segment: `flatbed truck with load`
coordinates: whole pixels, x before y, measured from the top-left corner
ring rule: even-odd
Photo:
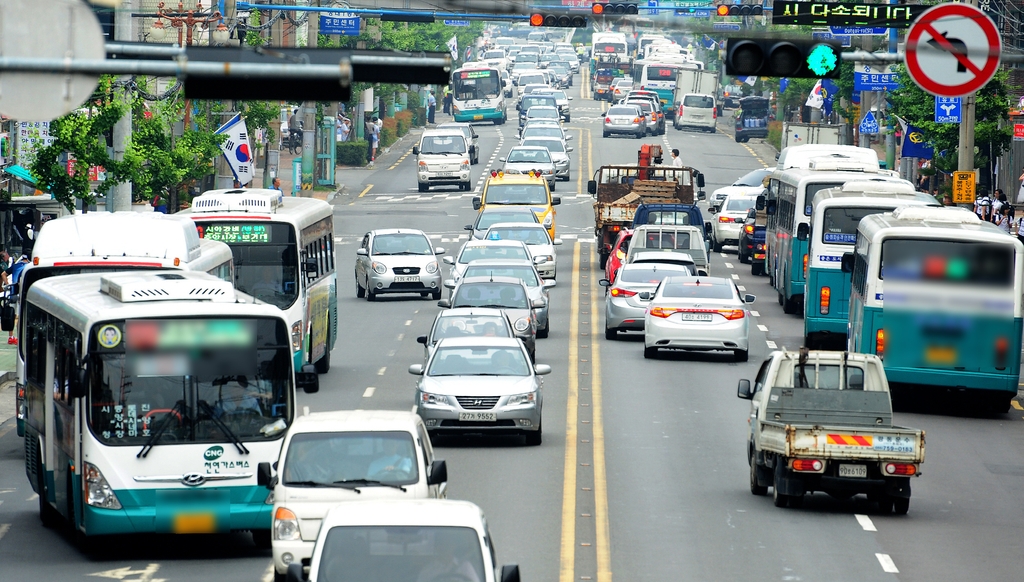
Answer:
[[[841,500],[863,493],[885,513],[907,514],[911,495],[910,479],[919,475],[925,452],[925,434],[922,430],[897,426],[892,423],[892,411],[889,387],[881,360],[875,355],[833,351],[810,351],[805,348],[798,351],[773,351],[763,363],[753,384],[748,380],[739,380],[737,397],[751,400],[747,451],[751,494],[766,495],[769,487],[773,489],[773,502],[778,507],[799,507],[805,494],[820,491]]]

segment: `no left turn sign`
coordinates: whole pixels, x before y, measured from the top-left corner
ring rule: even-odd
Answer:
[[[992,77],[998,68],[1001,49],[1001,38],[992,20],[979,9],[969,5],[953,3],[936,6],[922,13],[908,31],[905,53],[907,70],[912,79],[924,90],[935,95],[945,97],[957,97],[973,93],[985,85]]]

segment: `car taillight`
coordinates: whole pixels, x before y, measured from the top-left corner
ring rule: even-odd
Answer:
[[[884,329],[878,329],[876,333],[875,342],[875,351],[876,355],[880,358],[884,358],[885,338]]]
[[[755,250],[764,251],[765,249],[765,245],[762,243],[758,243],[755,248],[757,249]]]
[[[673,314],[678,312],[678,309],[670,308],[658,307],[654,307],[649,310],[650,315],[655,317],[664,318],[668,318]]]
[[[717,107],[713,107],[712,110],[713,119],[717,119]]]
[[[635,119],[634,117],[633,123],[640,123],[641,121],[642,120],[638,117],[636,117]]]
[[[678,116],[682,117],[683,115],[684,109],[683,105],[680,105],[678,111]]]
[[[752,225],[745,225],[744,228],[744,233],[752,235],[754,232],[754,226]]]
[[[999,337],[995,343],[995,353],[996,369],[1003,370],[1007,367],[1007,360],[1009,344],[1008,339],[1004,337]]]
[[[605,123],[611,123],[611,121],[610,117],[606,117],[605,119]]]
[[[718,221],[720,223],[729,223],[733,222],[733,218],[724,216],[719,216]]]
[[[724,310],[718,310],[718,313],[724,316],[728,320],[735,320],[744,318],[745,314],[745,310],[741,309],[728,309]]]
[[[820,291],[819,304],[819,311],[821,315],[828,315],[830,308],[830,287],[822,287]]]
[[[638,292],[614,287],[610,289],[610,294],[614,297],[628,297],[635,296]]]
[[[821,460],[815,459],[795,459],[792,463],[792,470],[799,472],[821,472],[824,466]]]
[[[887,463],[884,467],[885,472],[890,475],[911,476],[916,475],[916,465],[904,463]]]

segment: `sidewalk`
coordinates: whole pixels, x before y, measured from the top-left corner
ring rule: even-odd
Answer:
[[[15,415],[15,390],[17,346],[4,343],[0,345],[0,426]]]
[[[364,167],[348,166],[337,166],[335,180],[337,187],[337,192],[334,200],[334,204],[342,204],[353,203],[365,189],[371,176],[378,171],[391,169],[405,156],[418,141],[426,128],[420,127],[412,127],[408,133],[389,146],[378,150],[376,160]]]

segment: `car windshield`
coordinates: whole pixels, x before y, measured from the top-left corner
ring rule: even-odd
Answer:
[[[531,95],[523,98],[522,108],[527,111],[536,106],[549,106],[553,107],[557,104],[553,98],[545,96],[535,96]]]
[[[547,205],[549,201],[547,190],[544,183],[528,184],[492,184],[487,187],[484,200],[484,204],[530,204]]]
[[[536,216],[532,211],[516,212],[509,212],[505,211],[495,212],[490,212],[484,211],[478,218],[476,226],[476,230],[486,230],[493,224],[505,222],[537,222]]]
[[[661,282],[665,277],[672,276],[686,276],[690,274],[688,269],[684,268],[665,268],[664,266],[650,265],[633,265],[622,269],[617,277],[619,281],[625,283],[645,283],[656,284]]]
[[[459,263],[466,264],[474,260],[487,259],[529,259],[528,251],[520,245],[506,244],[501,245],[487,244],[476,244],[465,247],[459,257]]]
[[[509,154],[506,161],[509,163],[550,163],[551,159],[549,153],[546,149],[512,149]]]
[[[754,170],[743,176],[733,183],[733,186],[744,186],[753,187],[762,186],[764,178],[771,175],[774,170],[769,168],[766,169]]]
[[[427,375],[432,376],[456,376],[479,375],[512,376],[530,376],[530,368],[524,353],[516,347],[451,347],[441,346],[431,360]]]
[[[339,482],[372,481],[397,485],[413,484],[419,480],[417,454],[411,434],[403,431],[381,432],[323,432],[301,433],[294,435],[289,444],[281,474],[282,484],[286,486],[309,486],[339,484]]]
[[[706,108],[712,108],[716,106],[713,98],[709,96],[695,95],[688,95],[684,97],[682,105],[685,107]]]
[[[540,285],[536,272],[532,266],[500,266],[478,265],[471,265],[466,270],[465,277],[488,276],[499,276],[516,278],[522,280],[525,285],[532,288]]]
[[[485,568],[479,536],[473,528],[446,526],[389,526],[346,526],[332,527],[326,533],[320,555],[318,580],[326,582],[391,580],[413,581],[448,581],[473,582],[485,580]]]
[[[613,107],[608,110],[607,115],[610,116],[623,116],[634,117],[638,116],[638,111],[633,107]]]
[[[528,108],[527,117],[532,118],[554,119],[558,119],[559,115],[557,109],[551,108],[546,106],[540,107],[534,107]]]
[[[423,136],[420,146],[420,154],[432,155],[451,154],[465,154],[467,150],[465,144],[465,138],[460,135],[445,135],[443,136]]]
[[[694,281],[696,282],[678,283],[672,283],[666,284],[662,290],[661,296],[668,298],[718,299],[733,299],[734,297],[731,286],[725,283],[712,283],[704,281]]]
[[[396,234],[381,234],[374,237],[371,254],[376,255],[433,255],[433,251],[428,240],[421,234],[407,233],[400,233]]]
[[[565,148],[563,144],[560,140],[549,140],[532,139],[528,140],[524,140],[522,144],[523,146],[538,147],[542,147],[553,153],[565,153]]]
[[[534,137],[555,137],[561,139],[563,135],[561,128],[553,126],[547,126],[540,125],[536,126],[532,126],[525,129],[522,135],[523,139]]]
[[[444,338],[481,336],[512,337],[509,329],[503,317],[493,316],[457,315],[440,317],[432,332],[432,340],[436,341]]]
[[[530,309],[531,305],[524,288],[518,284],[495,282],[467,283],[459,286],[455,293],[452,304],[453,307],[488,307],[518,309]]]
[[[514,240],[523,242],[528,245],[547,245],[551,244],[547,231],[542,227],[529,228],[519,227],[498,227],[489,229],[487,236],[487,240]]]
[[[727,200],[724,211],[741,212],[745,213],[755,206],[756,199],[752,198],[731,198]]]

